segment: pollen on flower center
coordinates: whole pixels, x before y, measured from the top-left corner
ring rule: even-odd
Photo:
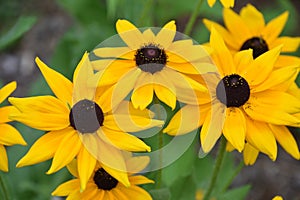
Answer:
[[[161,71],[165,65],[167,61],[167,56],[164,50],[156,46],[157,45],[149,44],[151,45],[147,45],[137,50],[135,56],[136,65],[142,70],[145,72],[149,72],[153,74],[156,72]]]
[[[104,117],[103,112],[99,105],[92,101],[85,99],[76,103],[72,108],[69,115],[69,120],[71,125],[74,129],[79,131],[81,133],[92,133],[99,129],[99,127],[103,125]]]
[[[246,40],[240,49],[241,50],[246,50],[250,48],[253,49],[253,57],[254,59],[261,55],[269,50],[268,46],[266,42],[263,38],[259,37],[254,37],[250,39]]]
[[[216,95],[220,102],[221,102],[228,107],[238,107],[244,105],[248,100],[250,96],[250,88],[246,80],[242,77],[236,74],[231,74],[233,75],[225,76],[218,84],[216,90]]]
[[[93,179],[98,188],[99,189],[106,190],[110,190],[116,187],[118,183],[118,181],[104,170],[102,167],[95,172]]]

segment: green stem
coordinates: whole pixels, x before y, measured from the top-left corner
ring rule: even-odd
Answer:
[[[10,198],[8,190],[0,173],[0,187],[3,192],[4,200],[9,200]]]
[[[210,198],[210,196],[215,186],[218,175],[219,174],[222,163],[224,157],[226,145],[226,140],[224,136],[222,137],[221,138],[220,145],[217,156],[213,171],[213,172],[209,185],[208,189],[207,189],[205,194],[203,200],[209,200]]]
[[[226,184],[225,185],[223,189],[222,188],[222,193],[226,192],[226,191],[232,183],[234,179],[240,172],[243,168],[244,166],[244,161],[241,161],[230,178]]]
[[[158,171],[157,170],[156,187],[158,189],[160,189],[162,184],[162,169],[163,157],[161,149],[162,149],[164,141],[163,138],[163,132],[161,131],[159,131],[158,136],[158,142],[159,158],[159,166],[160,164]],[[157,116],[157,119],[161,119],[161,115],[159,107],[157,105],[155,112]],[[154,104],[160,104],[160,102],[159,100],[155,95],[153,100]]]
[[[192,14],[188,22],[184,31],[185,36],[186,35],[189,35],[191,33],[193,26],[195,22],[200,9],[201,8],[202,0],[198,0],[198,2],[195,9],[194,9]]]
[[[145,4],[143,9],[141,13],[141,17],[139,19],[137,24],[140,28],[140,26],[145,26],[144,21],[147,16],[148,15],[150,10],[151,10],[153,2],[153,0],[148,0]]]

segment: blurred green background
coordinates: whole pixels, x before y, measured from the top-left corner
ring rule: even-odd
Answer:
[[[34,59],[37,55],[50,66],[71,79],[75,67],[84,51],[90,51],[101,42],[116,33],[115,26],[116,20],[120,18],[128,19],[139,27],[154,26],[161,26],[172,19],[176,20],[179,32],[183,32],[187,22],[197,2],[193,0],[176,1],[172,0],[75,0],[46,1],[29,0],[25,1],[17,0],[0,0],[0,87],[15,79],[18,83],[18,88],[12,95],[20,97],[36,95],[51,94],[51,92],[34,63]],[[31,145],[43,132],[32,129],[18,123],[13,123],[22,134],[29,146],[24,147],[18,146],[8,147],[9,165],[9,173],[0,172],[4,178],[10,191],[12,199],[28,199],[36,200],[51,199],[50,193],[61,183],[71,178],[65,169],[53,175],[44,174],[50,166],[50,162],[22,168],[15,169],[16,163],[28,150]],[[269,199],[278,192],[288,199],[295,199],[300,196],[299,188],[300,184],[300,167],[299,162],[292,159],[280,149],[277,162],[273,163],[265,156],[261,155],[254,167],[245,167],[233,183],[234,188],[247,184],[252,185],[246,199]],[[186,153],[184,159],[180,159],[173,165],[164,171],[165,184],[170,187],[170,191],[153,191],[152,193],[155,197],[163,199],[194,199],[195,191],[200,188],[206,188],[206,181],[212,169],[212,156],[208,156],[203,159],[196,159],[188,156],[194,154],[194,149],[190,148]],[[293,36],[300,36],[300,18],[298,13],[300,6],[300,0],[278,0],[252,1],[236,0],[235,10],[239,11],[241,7],[252,2],[258,9],[264,13],[267,22],[287,9],[290,13],[289,19],[282,35]],[[209,8],[204,0],[192,32],[190,36],[200,43],[208,42],[209,34],[201,21],[203,17],[222,22],[222,7],[218,1],[213,8]],[[225,155],[229,158],[223,165],[219,189],[221,190],[235,172],[234,164],[242,160],[241,154],[232,153]],[[225,195],[221,199],[243,199],[250,187],[246,185]],[[299,144],[300,130],[293,130]],[[174,173],[181,173],[180,179],[172,179]],[[293,55],[300,56],[300,50]],[[267,184],[269,189],[263,189]]]

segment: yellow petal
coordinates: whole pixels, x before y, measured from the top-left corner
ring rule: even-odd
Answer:
[[[8,170],[8,160],[5,147],[4,146],[0,144],[0,170],[6,172],[8,172],[9,168]]]
[[[279,45],[283,45],[282,50],[282,52],[293,52],[297,51],[298,48],[300,44],[300,37],[280,37],[276,39],[275,40],[270,47],[271,48],[273,48]]]
[[[219,103],[212,104],[212,108],[210,112],[205,119],[201,130],[200,137],[202,148],[202,149],[205,153],[210,151],[213,147],[221,135],[222,134],[222,130],[225,118],[225,108],[223,104]]]
[[[236,41],[229,31],[225,28],[219,24],[208,19],[203,19],[203,22],[206,27],[210,32],[212,28],[212,27],[216,29],[218,33],[220,33],[222,36],[226,44],[230,49],[235,49],[233,50],[239,51],[239,47],[241,44]]]
[[[261,55],[254,60],[251,64],[252,65],[247,66],[247,70],[245,69],[243,76],[247,81],[250,86],[255,85],[257,85],[263,83],[268,77],[271,73],[274,67],[274,65],[280,53],[282,45],[277,47]]]
[[[122,150],[133,152],[142,151],[146,151],[150,152],[151,150],[151,148],[147,145],[144,142],[133,135],[119,131],[111,130],[104,127],[101,129],[106,137],[105,139],[106,143],[107,143],[113,146]]]
[[[290,132],[287,127],[283,126],[270,125],[270,127],[276,139],[283,148],[291,155],[296,159],[300,160],[300,155],[298,146],[296,141],[293,136]]]
[[[52,96],[36,96],[38,97],[18,98],[9,98],[9,102],[19,109],[22,112],[18,113],[12,113],[10,117],[12,119],[23,123],[33,128],[44,130],[59,130],[68,127],[70,123],[69,120],[69,110],[66,104],[63,103],[59,100]]]
[[[129,187],[131,188],[126,188],[122,187],[123,191],[124,195],[125,193],[128,198],[128,199],[133,200],[141,200],[139,199],[148,200],[152,200],[152,198],[148,192],[141,188],[137,186],[132,185],[134,186]]]
[[[140,172],[147,167],[147,166],[150,162],[150,157],[146,156],[134,156],[134,157],[131,155],[131,157],[127,159],[126,160],[126,165],[128,173],[135,174]],[[129,153],[127,154],[131,154],[132,153]],[[130,177],[129,178],[130,180]]]
[[[67,133],[60,143],[56,151],[50,168],[47,172],[47,174],[51,174],[59,170],[68,164],[78,155],[79,151],[82,146],[82,144],[78,136],[78,134],[75,130]]]
[[[248,101],[243,107],[245,111],[251,118],[256,120],[270,123],[280,125],[286,125],[299,124],[299,119],[296,117],[290,114],[291,113],[299,112],[300,103],[298,99],[286,93],[275,91],[267,91],[253,94]]]
[[[245,165],[253,165],[255,162],[259,154],[259,151],[251,145],[248,143],[246,143],[245,146],[243,153],[243,156]]]
[[[67,104],[71,105],[72,97],[72,90],[73,86],[71,82],[66,78],[62,75],[54,70],[50,68],[37,57],[35,60],[47,83],[53,92],[56,96],[58,98],[65,104]]]
[[[129,177],[130,182],[135,185],[146,184],[150,183],[154,183],[154,181],[147,178],[147,177],[140,175],[135,175],[137,176],[133,176]]]
[[[257,149],[262,152],[268,155],[273,161],[276,159],[277,155],[277,146],[275,138],[271,130],[266,123],[261,122],[252,120],[248,118],[246,118],[247,131],[246,134],[246,140]]]
[[[220,0],[220,1],[225,8],[234,7],[234,1],[236,0]]]
[[[113,194],[110,196],[114,196],[109,198],[113,199],[124,200],[129,200],[123,192],[122,192],[118,187],[114,189],[109,192],[109,194]]]
[[[69,194],[74,192],[75,191],[80,189],[79,179],[74,179],[69,181],[68,181],[58,186],[51,194],[53,196],[68,196]]]
[[[97,48],[93,50],[93,53],[97,56],[103,58],[107,57],[114,58],[114,57],[117,58],[121,57],[127,53],[133,50],[129,49],[131,48],[125,47],[105,47],[101,48]]]
[[[15,81],[14,81],[12,82],[11,82],[4,86],[0,89],[0,103],[1,103],[16,89],[17,85]]]
[[[257,10],[253,5],[249,4],[246,5],[248,6],[243,7],[240,12],[240,15],[243,20],[251,32],[252,35],[260,35],[265,25],[264,17],[262,13]]]
[[[153,93],[154,87],[153,89],[153,84],[148,84],[146,85],[138,85],[141,87],[136,87],[132,94],[131,99],[132,103],[136,109],[140,109],[142,110],[146,108],[152,101],[153,97]]]
[[[298,73],[298,68],[300,68],[296,65],[294,66],[288,66],[277,69],[276,70],[274,69],[267,79],[264,82],[252,89],[252,92],[258,92],[263,91],[268,89],[277,88],[283,88],[282,86],[286,83],[288,83],[282,91],[286,91],[294,81],[294,80]]]
[[[204,120],[207,116],[207,114],[210,108],[209,106],[201,107],[191,105],[187,105],[183,107],[172,117],[172,118],[168,125],[167,126],[163,131],[163,132],[173,136],[178,135],[180,135],[188,133],[197,128],[201,125],[203,124]]]
[[[17,113],[19,112],[16,107],[12,106],[3,106],[5,107],[1,107],[0,110],[0,123],[4,123],[12,121],[13,120],[9,119],[9,115],[12,113]]]
[[[277,195],[277,197],[276,195],[273,199],[272,197],[272,200],[283,200],[283,198],[282,197]]]
[[[246,74],[248,70],[248,67],[246,66],[250,66],[253,61],[253,50],[251,49],[247,50],[240,51],[234,54],[234,64],[235,64],[237,69],[237,73],[241,75],[242,76],[244,76],[245,72]]]
[[[269,45],[270,44],[279,36],[279,35],[282,31],[285,25],[288,18],[289,13],[287,11],[285,12],[279,16],[273,19],[266,25],[264,30],[261,33],[264,39],[265,37]]]
[[[144,44],[145,44],[145,42],[142,34],[139,29],[136,28],[133,24],[126,20],[121,20],[119,19],[116,24],[116,28],[119,35],[122,39],[128,46],[129,48],[133,49],[137,49]]]
[[[275,68],[286,67],[284,66],[300,65],[300,58],[299,58],[295,56],[284,55],[280,55],[277,60],[275,64]]]
[[[88,84],[88,79],[94,75],[93,69],[88,57],[88,53],[86,51],[76,68],[73,75],[73,86],[72,105],[83,99],[86,99],[93,100],[98,82],[96,81]]]
[[[85,147],[82,147],[79,152],[77,158],[78,173],[80,180],[80,188],[82,191],[86,189],[86,187],[87,183],[91,176],[95,168],[97,159],[91,154],[89,152]]]
[[[73,175],[71,176],[78,177],[79,177],[78,173],[77,164],[77,160],[75,159],[71,161],[67,166],[68,171]]]
[[[164,49],[168,49],[168,48],[171,44],[175,36],[176,32],[176,25],[174,20],[168,22],[160,31],[156,36],[154,42],[160,46]]]
[[[11,146],[16,144],[27,145],[26,143],[20,134],[17,129],[16,129],[12,126],[8,124],[0,124],[0,144],[6,145],[7,146]]]
[[[210,44],[214,51],[213,54],[213,60],[219,69],[219,73],[223,76],[229,75],[235,73],[236,71],[236,69],[234,65],[232,56],[225,44],[223,39],[219,33],[213,28],[212,27],[210,38]]]
[[[156,36],[154,34],[151,29],[148,29],[143,32],[143,36],[146,42],[147,41],[149,43],[154,43],[155,39]]]
[[[245,24],[245,23],[241,17],[231,9],[226,8],[224,9],[223,10],[223,14],[224,22],[227,28],[234,38],[238,41],[239,41],[240,45],[241,46],[246,40],[251,38],[252,36],[247,24]],[[238,26],[238,30],[237,32],[237,28]]]
[[[168,88],[164,86],[156,84],[154,84],[154,90],[156,95],[160,101],[161,101],[170,107],[171,107],[172,110],[174,110],[176,106],[176,94]]]
[[[72,131],[72,128],[62,130],[58,131],[52,131],[47,133],[41,137],[36,141],[35,142],[29,150],[24,157],[22,157],[20,161],[17,163],[17,167],[21,167],[29,165],[31,165],[42,162],[49,159],[53,157],[58,147],[63,139],[67,133],[67,132]]]
[[[207,0],[209,6],[211,7],[215,4],[216,0]]]
[[[246,130],[246,123],[244,115],[242,111],[238,108],[227,108],[226,111],[226,117],[223,130],[223,133],[226,139],[240,152],[244,149]]]

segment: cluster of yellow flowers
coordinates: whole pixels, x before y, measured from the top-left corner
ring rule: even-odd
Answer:
[[[7,106],[0,109],[0,170],[8,171],[6,152],[3,145],[26,144],[16,129],[5,123],[14,120],[36,129],[48,131],[35,142],[25,156],[18,162],[17,167],[36,164],[53,158],[48,174],[54,173],[66,166],[75,178],[61,185],[51,194],[57,196],[68,196],[68,199],[151,199],[151,195],[136,185],[154,182],[141,175],[135,175],[146,167],[151,160],[146,156],[133,156],[131,152],[151,152],[151,147],[138,138],[138,132],[155,127],[163,127],[163,132],[173,136],[182,135],[201,127],[200,140],[202,150],[207,153],[211,150],[222,135],[226,138],[228,152],[235,149],[243,153],[245,164],[250,165],[254,164],[260,151],[275,160],[277,156],[277,141],[294,159],[300,159],[299,147],[286,126],[300,127],[300,91],[295,82],[300,66],[300,60],[297,56],[283,55],[281,53],[297,51],[300,43],[300,37],[279,37],[288,18],[287,11],[266,24],[263,15],[253,6],[249,4],[237,14],[229,8],[223,10],[225,27],[207,19],[203,21],[205,25],[210,31],[210,42],[201,46],[191,39],[177,37],[175,21],[171,21],[158,31],[150,28],[140,30],[127,20],[117,20],[116,27],[119,39],[126,45],[115,47],[100,46],[89,53],[85,53],[74,71],[72,82],[59,73],[51,69],[37,57],[36,63],[55,96],[42,96],[21,98],[9,97],[9,102],[14,106]],[[173,116],[168,124],[156,118],[154,113],[147,108],[155,101],[162,103],[174,110],[179,102],[183,104]],[[0,89],[0,103],[16,88],[17,83],[13,82]],[[232,7],[235,1],[221,1],[226,7]],[[208,1],[212,6],[215,1]]]

